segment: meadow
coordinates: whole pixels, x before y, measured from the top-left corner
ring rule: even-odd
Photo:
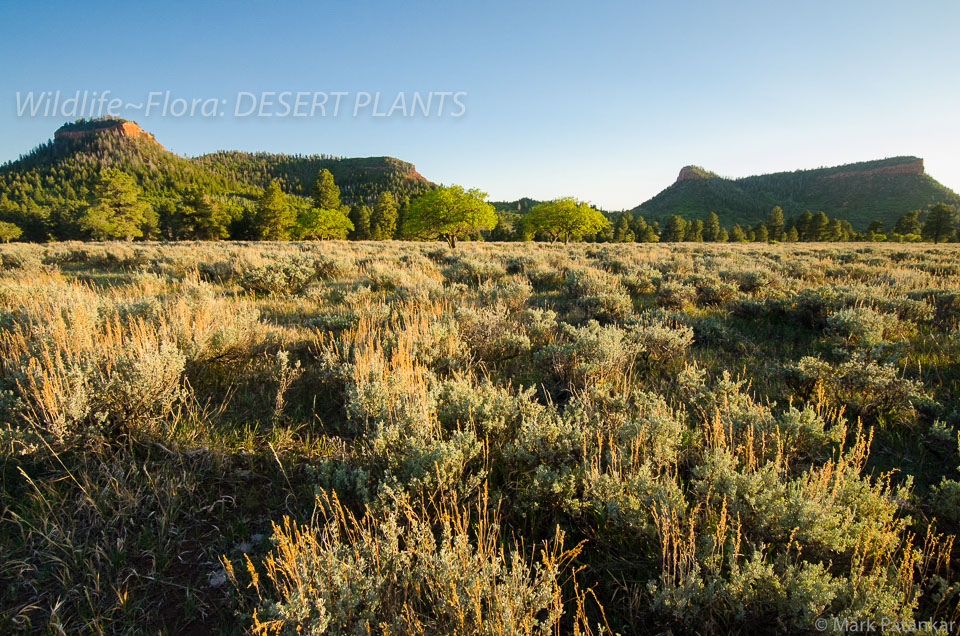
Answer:
[[[464,634],[809,633],[824,619],[960,621],[960,373],[960,246],[919,244],[623,244],[461,243],[455,251],[439,243],[326,241],[241,243],[64,243],[0,245],[0,631],[124,633],[459,633]]]

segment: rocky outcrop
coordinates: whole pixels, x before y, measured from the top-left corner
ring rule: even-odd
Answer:
[[[686,180],[714,178],[718,175],[698,166],[691,166],[682,167],[676,180],[676,184]]]
[[[57,130],[54,135],[55,140],[83,138],[90,135],[107,133],[129,138],[145,138],[154,143],[162,149],[165,148],[157,142],[152,134],[144,130],[137,124],[131,121],[115,120],[117,121],[100,121],[93,125],[66,125]]]

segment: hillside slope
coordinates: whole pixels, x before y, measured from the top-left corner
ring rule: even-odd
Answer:
[[[307,156],[224,151],[193,158],[182,157],[168,150],[135,123],[123,120],[93,120],[66,124],[56,131],[54,137],[16,160],[0,166],[0,221],[14,222],[22,229],[26,240],[44,240],[51,235],[65,236],[62,225],[72,223],[78,209],[87,203],[91,189],[100,171],[106,168],[117,168],[135,176],[146,198],[154,207],[177,199],[188,187],[197,186],[214,197],[248,207],[271,179],[279,179],[288,194],[308,196],[319,169],[329,169],[341,189],[343,201],[348,204],[375,198],[380,192],[389,191],[400,201],[434,186],[417,172],[414,165],[391,157],[355,158],[335,158],[322,155]]]
[[[682,169],[676,182],[633,210],[649,220],[661,220],[673,214],[702,219],[711,211],[717,213],[723,224],[752,224],[764,219],[774,205],[780,205],[788,216],[798,214],[806,210],[827,212],[828,216],[849,220],[857,230],[864,230],[871,221],[879,219],[889,228],[906,211],[926,208],[937,202],[960,203],[960,196],[925,173],[922,159],[915,157],[896,157],[833,167],[768,174],[734,179],[725,179],[697,167],[689,166]]]
[[[193,162],[197,165],[241,183],[250,184],[262,187],[272,179],[279,179],[288,193],[308,196],[320,169],[328,169],[341,190],[342,197],[348,202],[370,201],[382,192],[389,191],[399,200],[416,195],[432,187],[432,183],[419,174],[413,164],[392,157],[336,158],[323,155],[294,155],[232,151],[221,151],[197,157]]]

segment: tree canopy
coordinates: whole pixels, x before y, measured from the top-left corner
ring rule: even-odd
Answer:
[[[954,232],[954,209],[950,206],[944,203],[938,203],[929,210],[926,221],[923,226],[923,237],[936,243],[942,242],[951,238]]]
[[[254,220],[254,232],[260,240],[285,240],[289,238],[296,220],[296,213],[283,193],[277,180],[271,180],[257,204]]]
[[[7,243],[18,238],[22,235],[22,231],[19,227],[12,223],[6,222],[0,222],[0,242]]]
[[[439,188],[426,192],[412,201],[405,219],[403,230],[406,235],[416,238],[437,238],[447,241],[451,248],[455,248],[457,239],[467,233],[483,229],[492,230],[498,222],[494,207],[485,201],[487,195],[477,189],[466,190],[459,185]]]
[[[355,231],[355,225],[349,217],[349,208],[341,203],[339,187],[335,183],[332,173],[325,169],[321,169],[318,174],[311,193],[311,206],[301,204],[296,216],[297,220],[296,232],[297,238],[308,239],[345,239],[350,232]]]
[[[192,187],[187,190],[172,214],[170,226],[173,237],[177,239],[214,240],[225,238],[228,234],[227,226],[230,218],[212,198],[197,187]]]
[[[388,192],[382,192],[377,198],[370,216],[370,238],[377,240],[385,240],[393,238],[396,232],[398,213],[398,205],[393,195]]]
[[[93,189],[92,202],[84,211],[80,220],[81,227],[90,233],[95,240],[102,240],[123,238],[128,241],[144,235],[144,229],[155,223],[155,216],[151,207],[141,199],[141,191],[133,177],[117,169],[108,169],[101,172]]]
[[[550,201],[544,202],[534,206],[526,218],[526,223],[533,232],[545,234],[554,242],[561,239],[566,243],[571,239],[578,240],[587,234],[593,234],[610,227],[610,223],[603,213],[587,204],[572,197],[563,197]]]

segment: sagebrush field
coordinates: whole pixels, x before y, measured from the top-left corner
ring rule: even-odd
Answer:
[[[0,463],[0,630],[72,632],[449,633],[801,633],[814,631],[817,618],[960,621],[960,550],[953,540],[960,527],[960,247],[953,245],[715,245],[463,243],[455,251],[436,243],[368,242],[8,245],[0,248]]]

